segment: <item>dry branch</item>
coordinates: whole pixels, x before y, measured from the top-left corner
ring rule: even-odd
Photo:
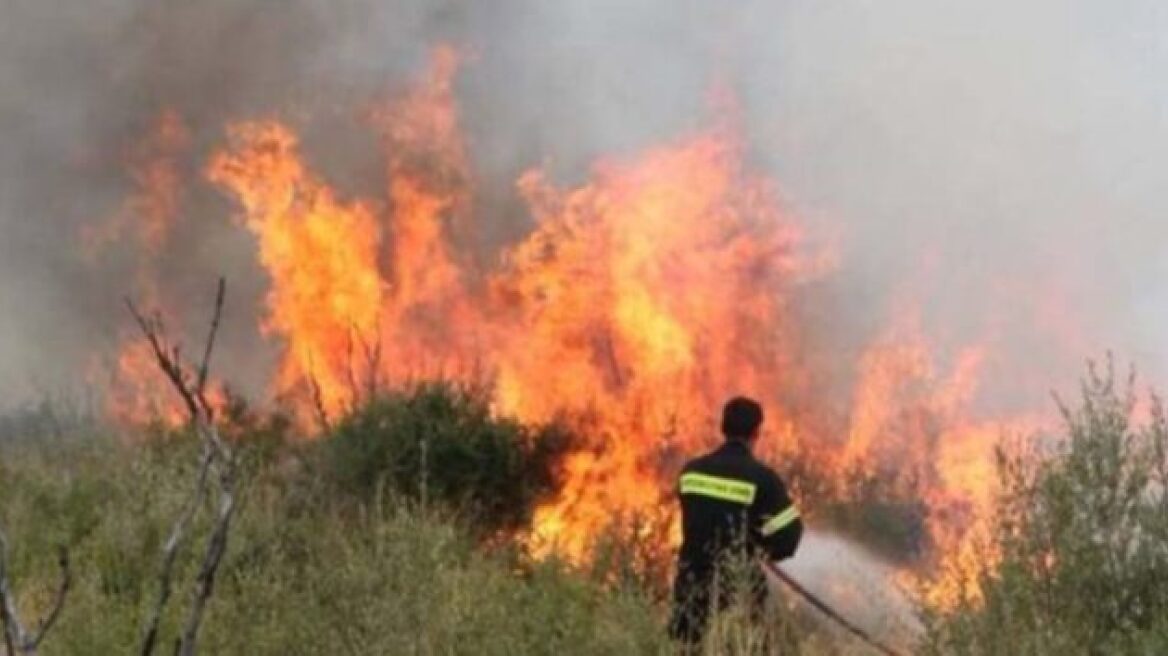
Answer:
[[[307,382],[309,389],[314,413],[322,431],[326,433],[331,430],[331,424],[327,410],[324,405],[323,394],[319,382],[314,374],[310,373],[307,377]]]
[[[159,367],[187,406],[191,423],[204,446],[195,487],[187,504],[181,512],[164,547],[159,579],[159,595],[150,611],[144,631],[140,652],[141,656],[151,656],[157,644],[160,619],[170,598],[177,553],[188,529],[206,496],[212,471],[216,474],[219,507],[192,595],[192,604],[183,633],[176,645],[176,653],[188,656],[195,654],[198,634],[206,604],[213,593],[213,583],[227,546],[230,530],[236,507],[235,495],[237,464],[233,451],[222,438],[214,421],[214,409],[205,396],[211,358],[225,300],[226,282],[221,278],[218,285],[214,311],[202,358],[196,373],[192,375],[183,361],[180,348],[170,342],[161,318],[156,314],[148,318],[127,298],[127,305],[152,350]]]
[[[215,579],[219,564],[226,550],[231,521],[236,509],[236,503],[234,495],[234,482],[224,484],[224,490],[221,494],[216,524],[208,545],[197,579],[196,588],[184,633],[176,651],[177,656],[194,656],[197,634],[206,604],[213,592]]]
[[[13,656],[17,653],[16,647],[20,642],[24,632],[19,619],[9,582],[7,562],[8,543],[4,533],[0,529],[0,620],[3,624],[6,653]]]
[[[372,345],[358,333],[357,337],[364,353],[367,373],[366,388],[366,400],[373,400],[381,390],[380,370],[382,362],[382,343],[380,337],[374,340]],[[357,394],[356,388],[353,394]]]
[[[72,583],[72,577],[68,551],[63,545],[59,550],[58,564],[61,571],[61,577],[53,605],[48,615],[39,622],[38,629],[31,639],[31,649],[33,653],[38,649],[44,638],[55,624],[60,615]]]
[[[354,365],[355,338],[356,328],[351,325],[347,333],[346,374],[347,378],[347,382],[351,391],[351,397],[349,405],[350,410],[355,409],[360,403],[360,387]]]
[[[223,306],[225,301],[226,283],[224,278],[220,278],[218,283],[215,308],[208,336],[206,341],[203,358],[200,365],[198,378],[195,390],[196,395],[200,397],[204,396],[211,358],[220,322]]]
[[[176,519],[169,536],[163,547],[163,560],[159,575],[159,592],[154,605],[148,613],[140,653],[144,656],[152,653],[157,641],[159,625],[162,613],[170,598],[172,587],[173,570],[179,548],[185,536],[187,529],[194,518],[206,495],[209,471],[214,455],[214,450],[210,445],[205,443],[201,457],[196,485],[184,509]]]
[[[5,534],[0,529],[0,622],[3,626],[6,653],[10,655],[34,656],[45,637],[55,624],[62,611],[72,583],[72,576],[67,549],[61,546],[58,561],[61,571],[61,578],[53,604],[48,613],[38,624],[36,632],[28,632],[20,621],[10,583],[7,560],[8,544]]]

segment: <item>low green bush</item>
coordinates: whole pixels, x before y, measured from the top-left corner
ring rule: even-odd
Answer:
[[[988,548],[983,569],[978,577],[983,597],[969,597],[956,609],[929,609],[927,652],[943,654],[1168,654],[1168,427],[1162,402],[1153,396],[1144,422],[1135,421],[1137,402],[1132,383],[1118,384],[1111,366],[1102,373],[1093,368],[1084,382],[1077,405],[1062,405],[1066,433],[1043,452],[1001,449],[999,457],[1001,497],[997,505],[996,532]]]
[[[531,563],[512,549],[485,550],[466,517],[385,493],[358,504],[304,467],[286,450],[275,456],[254,457],[238,517],[200,638],[200,653],[261,655],[336,654],[664,654],[670,651],[662,629],[661,609],[635,588],[604,586],[556,562]],[[11,542],[12,585],[23,615],[30,623],[49,606],[57,580],[56,546],[69,547],[75,581],[62,616],[40,651],[47,656],[133,653],[146,611],[157,594],[161,544],[193,484],[199,452],[191,438],[180,433],[147,446],[99,438],[40,449],[32,445],[6,453],[0,465],[0,522]],[[192,528],[177,563],[174,595],[162,623],[163,651],[176,634],[189,601],[200,554],[206,540],[211,500]]]
[[[427,383],[405,390],[384,392],[349,414],[321,443],[324,477],[343,491],[367,503],[381,491],[415,502],[433,503],[470,513],[484,533],[525,526],[535,503],[555,488],[555,467],[568,442],[567,434],[555,426],[531,427],[492,414],[486,394],[473,388],[443,383]]]
[[[431,385],[384,395],[342,421],[331,434],[309,443],[287,439],[287,421],[255,414],[236,403],[222,413],[223,434],[233,441],[244,462],[239,511],[200,636],[200,654],[676,654],[665,633],[672,554],[660,552],[661,517],[614,517],[612,532],[598,536],[595,560],[570,566],[552,557],[534,562],[517,541],[481,539],[505,527],[520,528],[535,500],[550,487],[567,437],[554,427],[532,428],[492,416],[483,396],[465,389]],[[158,593],[161,548],[194,483],[200,450],[190,431],[156,429],[135,441],[98,436],[11,441],[0,450],[0,522],[11,541],[12,581],[22,616],[31,623],[50,606],[57,581],[56,548],[64,544],[71,553],[74,581],[63,615],[40,652],[48,656],[134,652],[147,611]],[[739,608],[718,617],[702,656],[758,654],[763,645],[779,645],[779,653],[815,655],[865,653],[855,642],[835,635],[804,610],[781,612],[771,624],[757,625]],[[214,507],[212,497],[196,516],[176,563],[173,598],[162,619],[160,649],[167,650],[184,621]]]

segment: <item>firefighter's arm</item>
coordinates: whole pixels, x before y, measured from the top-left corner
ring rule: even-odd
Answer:
[[[803,532],[803,523],[798,509],[790,498],[784,486],[777,476],[773,476],[766,486],[768,494],[764,495],[767,502],[761,513],[761,524],[759,531],[768,554],[772,560],[779,561],[792,557],[798,548]]]

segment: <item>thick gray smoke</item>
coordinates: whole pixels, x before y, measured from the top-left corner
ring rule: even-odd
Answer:
[[[81,255],[78,231],[117,212],[129,187],[124,156],[162,108],[171,106],[187,120],[194,137],[185,170],[192,180],[230,119],[281,114],[304,128],[317,167],[344,190],[367,191],[380,181],[380,159],[360,121],[360,108],[418,72],[435,42],[451,42],[472,56],[458,83],[481,203],[524,218],[511,184],[519,171],[544,162],[564,182],[578,181],[595,156],[630,153],[704,124],[712,83],[737,91],[753,164],[774,174],[791,210],[818,233],[839,235],[843,267],[829,299],[842,332],[872,337],[900,297],[921,303],[927,330],[944,342],[996,338],[1009,358],[1024,355],[1043,375],[1037,386],[1066,386],[1080,359],[1110,347],[1154,377],[1168,369],[1168,263],[1168,114],[1167,49],[1168,10],[1159,2],[864,0],[708,3],[659,0],[436,2],[424,0],[205,0],[195,3],[135,0],[7,0],[0,10],[0,389],[9,402],[46,389],[75,388],[88,356],[113,341],[123,321],[121,296],[134,290],[134,248],[116,246],[89,263]],[[230,204],[202,182],[185,198],[180,234],[158,265],[173,289],[205,296],[220,271],[235,281],[234,310],[252,317],[264,287],[244,233],[229,229]],[[225,338],[240,354],[257,352],[250,318]],[[264,359],[237,358],[231,376],[255,380]]]

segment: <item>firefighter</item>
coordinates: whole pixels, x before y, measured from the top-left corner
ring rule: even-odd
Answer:
[[[760,557],[779,562],[794,555],[804,530],[799,511],[792,502],[783,483],[775,472],[752,455],[763,421],[763,410],[756,401],[740,396],[727,402],[723,409],[721,428],[726,441],[715,450],[686,464],[680,476],[678,487],[681,505],[683,538],[674,588],[674,610],[670,625],[670,635],[684,645],[692,647],[701,643],[711,611],[727,607],[736,591],[724,583],[730,579],[718,575],[720,564],[734,560],[754,565]],[[756,617],[766,600],[766,580],[760,566],[749,567],[744,578]]]

